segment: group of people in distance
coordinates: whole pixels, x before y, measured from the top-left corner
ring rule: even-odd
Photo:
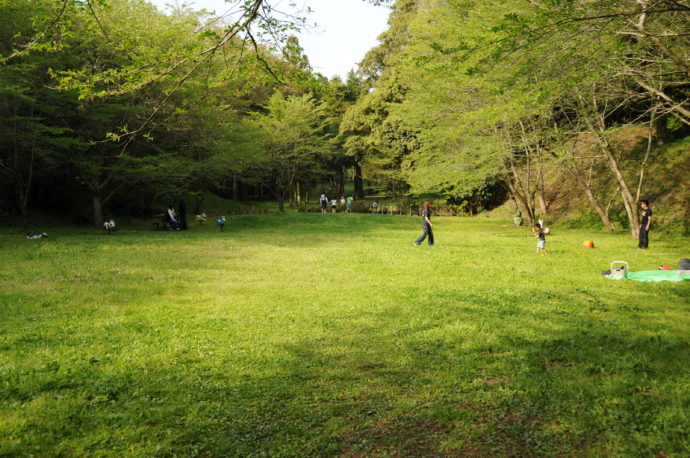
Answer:
[[[323,191],[320,197],[321,213],[327,213],[327,209],[329,202],[332,209],[332,214],[337,212],[338,201],[334,198],[329,200]],[[354,200],[352,196],[345,197],[341,195],[340,200],[340,206],[346,206],[346,213],[352,213],[353,202]]]
[[[649,232],[651,228],[652,218],[652,211],[647,200],[641,200],[640,205],[642,209],[639,233],[639,238],[638,249],[647,249],[649,241]],[[415,246],[421,245],[424,240],[428,238],[428,246],[434,246],[434,237],[431,220],[432,210],[428,200],[423,203],[422,210],[422,225],[423,233],[414,242]],[[535,223],[532,228],[533,235],[537,241],[537,254],[542,253],[546,253],[546,237],[549,233],[549,229],[544,227],[542,221]],[[170,230],[180,230],[180,223],[173,207],[169,206],[165,214],[165,220],[169,224]],[[330,202],[332,209],[332,213],[336,213],[338,202],[335,198],[329,200],[323,191],[320,197],[321,213],[327,213],[327,207]],[[340,204],[346,206],[346,212],[351,214],[353,205],[353,196],[345,197],[341,195]],[[372,207],[375,213],[378,206],[376,200]]]
[[[641,216],[641,223],[639,233],[639,240],[638,249],[648,249],[648,235],[651,228],[652,214],[648,200],[641,200],[640,203],[642,209]],[[424,240],[428,238],[428,246],[434,246],[434,237],[432,228],[431,217],[432,213],[429,200],[423,202],[422,211],[422,225],[423,233],[414,242],[415,246],[421,245]],[[532,228],[533,235],[537,241],[537,254],[542,253],[546,254],[546,236],[550,233],[549,228],[543,227],[543,223],[540,219],[540,222],[535,223]],[[327,213],[327,207],[328,199],[323,192],[320,198],[322,213]],[[346,201],[347,202],[347,212],[351,212],[352,206],[352,197],[348,197]],[[332,213],[336,213],[337,200],[331,199]],[[341,201],[345,201],[342,197]]]

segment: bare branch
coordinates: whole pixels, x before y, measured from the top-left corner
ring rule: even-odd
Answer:
[[[255,55],[257,59],[263,64],[265,68],[279,83],[283,84],[282,80],[275,74],[266,60],[262,57],[259,48],[258,50],[258,45],[253,36],[249,30],[246,31],[247,35],[250,39],[254,47],[255,51]]]
[[[635,78],[635,81],[638,85],[668,102],[672,104],[673,110],[679,114],[679,118],[686,124],[690,125],[690,110],[686,109],[682,106],[682,102],[678,103],[662,91],[657,89],[638,78]]]

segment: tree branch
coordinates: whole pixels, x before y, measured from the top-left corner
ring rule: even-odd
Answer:
[[[20,50],[16,50],[9,56],[5,58],[0,58],[0,62],[5,62],[9,60],[22,55],[30,51],[58,22],[63,15],[66,9],[69,0],[62,0],[62,5],[58,13],[48,25],[43,32],[38,35],[28,44],[23,46],[24,49]]]
[[[690,110],[686,109],[682,106],[682,102],[678,103],[662,91],[657,89],[641,80],[638,78],[634,78],[635,82],[640,86],[650,92],[665,100],[673,105],[673,110],[680,114],[680,119],[686,124],[690,125]]]

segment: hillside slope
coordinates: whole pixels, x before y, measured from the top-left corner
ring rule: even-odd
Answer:
[[[654,139],[644,171],[640,191],[640,199],[648,199],[654,212],[654,230],[690,234],[690,136],[670,140]],[[553,163],[545,166],[545,185],[549,216],[572,225],[601,225],[601,221],[573,179],[560,167]],[[618,186],[603,157],[597,150],[593,138],[579,137],[572,152],[580,158],[580,169],[592,185],[595,195],[606,208],[617,229],[627,229],[628,223]],[[611,134],[612,145],[618,156],[622,171],[632,192],[636,194],[640,181],[641,168],[647,154],[647,128],[642,125],[622,128]]]

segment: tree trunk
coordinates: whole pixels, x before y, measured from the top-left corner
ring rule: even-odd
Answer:
[[[607,212],[593,193],[588,182],[584,180],[582,175],[575,164],[572,168],[562,161],[561,166],[568,174],[572,176],[578,186],[583,192],[587,198],[590,204],[596,211],[605,227],[610,231],[614,231],[615,227],[611,221]]]
[[[355,168],[354,181],[354,193],[355,197],[361,199],[365,198],[364,190],[363,186],[362,171],[360,164],[356,161],[354,167]]]
[[[296,203],[299,208],[301,205],[301,194],[300,183],[301,182],[297,181],[295,186],[296,188],[295,195],[296,199]]]
[[[29,191],[29,187],[24,184],[22,177],[18,174],[16,177],[17,183],[17,189],[20,213],[21,218],[20,220],[22,229],[28,229],[29,221],[28,211]]]
[[[523,213],[526,217],[530,225],[534,224],[536,220],[534,208],[528,203],[528,199],[524,196],[514,184],[510,175],[506,175],[505,181],[517,205],[518,201],[523,207]],[[511,168],[514,174],[515,173],[514,169]]]
[[[188,229],[186,213],[186,202],[182,199],[180,199],[178,205],[178,214],[179,226],[180,230],[186,230]]]
[[[529,189],[529,181],[526,188],[522,182],[517,171],[512,158],[510,158],[510,162],[506,166],[508,170],[505,179],[508,186],[511,192],[524,207],[524,213],[529,223],[534,224],[536,220],[536,213],[534,197],[534,192]]]
[[[240,194],[239,193],[239,188],[237,176],[235,173],[233,176],[233,182],[232,186],[233,186],[232,190],[233,200],[235,201],[239,201]]]
[[[544,190],[545,189],[541,188],[538,192],[538,202],[540,206],[540,210],[542,215],[546,215],[548,211],[548,209],[544,195]]]
[[[20,197],[21,204],[20,209],[21,220],[20,218],[22,230],[23,229],[28,229],[29,222],[28,207],[27,202],[26,204],[27,199]]]
[[[596,99],[593,99],[592,107],[596,110],[593,115],[593,119],[586,115],[584,117],[585,122],[589,128],[596,136],[598,142],[606,158],[608,166],[615,178],[620,189],[621,195],[629,222],[630,226],[630,230],[633,240],[639,237],[639,215],[637,209],[637,203],[628,186],[619,166],[612,147],[605,132],[606,127],[604,117],[600,112]],[[580,97],[584,104],[584,98]]]
[[[602,206],[601,204],[592,192],[591,188],[582,178],[578,173],[570,173],[575,178],[576,182],[580,188],[585,194],[589,201],[591,206],[595,209],[605,227],[610,231],[614,231],[615,227],[612,222],[611,222],[607,212]]]
[[[548,207],[545,196],[545,188],[543,172],[543,159],[541,147],[538,147],[538,155],[539,165],[538,174],[537,181],[538,179],[537,186],[538,200],[540,208],[542,215],[546,215],[548,212]]]
[[[341,196],[344,196],[345,192],[345,185],[346,177],[345,166],[341,165],[339,169],[337,180],[338,189],[337,194]]]
[[[640,171],[639,176],[637,189],[635,197],[635,201],[639,202],[641,195],[645,170],[651,152],[654,135],[654,130],[656,119],[657,106],[655,106],[652,111],[649,126],[648,133],[647,146],[644,158],[642,163],[640,167]]]
[[[605,134],[597,131],[597,136],[610,168],[621,190],[621,194],[628,218],[630,225],[630,230],[631,234],[634,239],[638,238],[640,225],[636,202],[619,167],[617,159],[616,159],[611,146]]]
[[[20,157],[17,149],[14,150],[13,163],[12,167],[6,165],[0,159],[0,166],[14,175],[17,186],[17,191],[18,205],[20,210],[21,226],[24,229],[28,229],[29,219],[28,205],[33,174],[35,154],[32,146],[30,156],[30,160],[28,164],[26,176],[23,175],[21,171]]]
[[[508,188],[508,192],[512,201],[513,201],[515,208],[515,213],[517,214],[518,211],[520,211],[520,207],[517,199],[514,194],[512,190],[512,186],[509,185]]]
[[[278,208],[280,213],[284,213],[285,212],[284,207],[284,199],[278,199]]]
[[[104,220],[103,216],[102,203],[102,199],[100,193],[92,192],[93,219],[93,222],[96,228],[100,228],[103,227]]]
[[[535,180],[535,184],[533,187],[532,182],[533,148],[527,137],[527,132],[522,121],[519,124],[521,128],[521,136],[526,157],[526,163],[527,167],[525,184],[523,185],[522,181],[519,177],[516,168],[511,161],[511,166],[515,179],[516,190],[520,190],[526,204],[528,212],[528,216],[533,224],[536,219],[536,198],[539,188],[539,176]],[[539,168],[538,170],[541,174],[541,155],[539,152]]]
[[[202,213],[202,209],[204,200],[204,196],[203,193],[199,193],[201,194],[195,197],[195,208],[194,212],[196,216]]]

